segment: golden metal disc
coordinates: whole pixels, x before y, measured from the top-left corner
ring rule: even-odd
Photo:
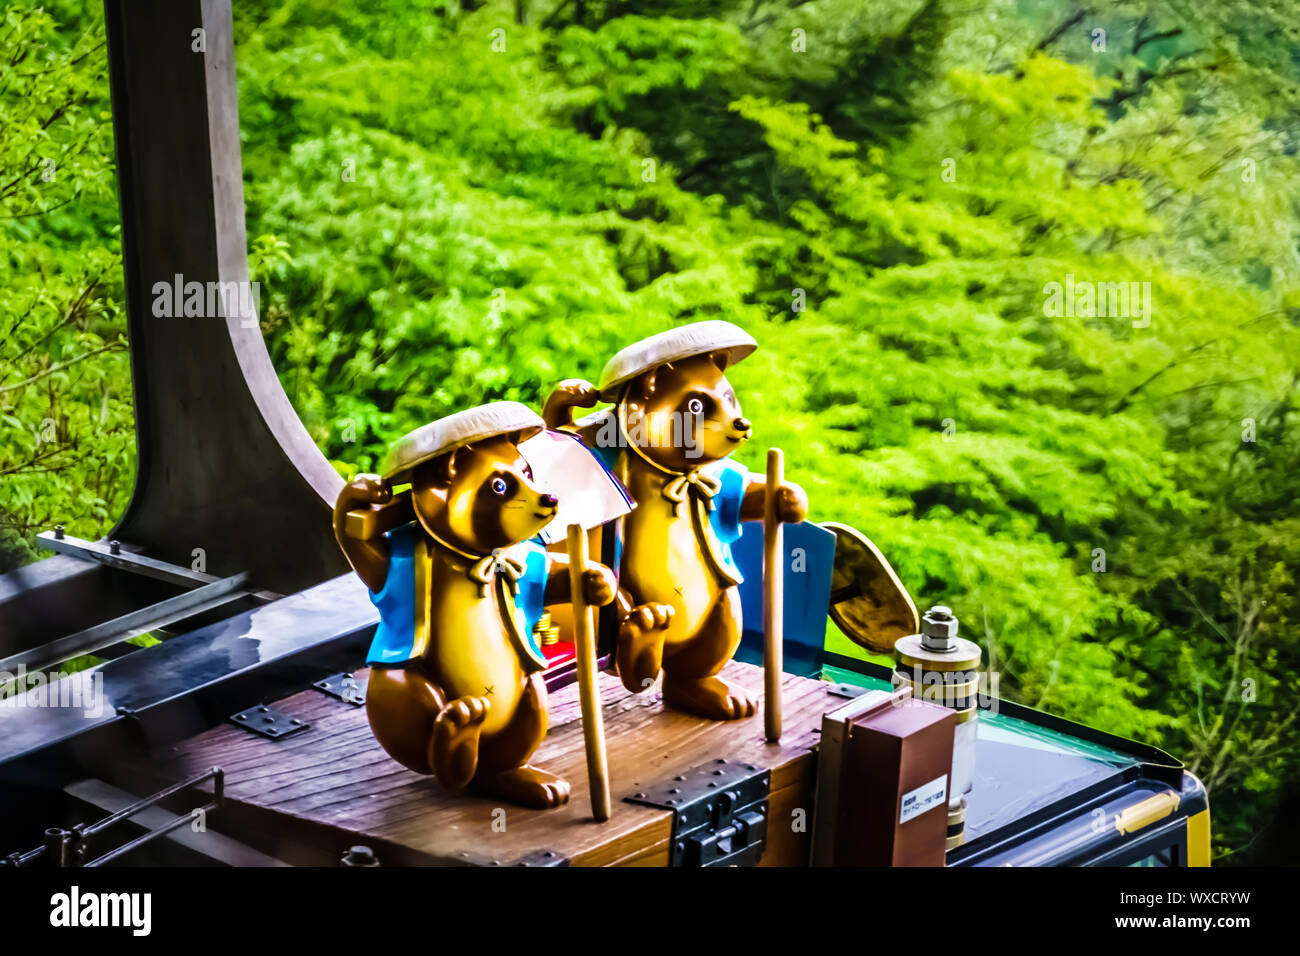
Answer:
[[[822,522],[821,526],[836,534],[836,549],[832,576],[829,616],[844,634],[865,649],[878,653],[891,653],[898,638],[919,632],[920,619],[914,603],[887,560],[870,540],[853,528],[836,522]]]
[[[973,642],[959,637],[952,639],[952,649],[945,652],[933,651],[924,647],[922,636],[917,633],[896,638],[894,651],[898,664],[926,672],[957,672],[978,670],[982,660],[982,652],[979,646]],[[904,642],[903,637],[909,638]]]

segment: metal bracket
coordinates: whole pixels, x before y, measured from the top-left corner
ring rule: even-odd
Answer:
[[[311,725],[307,722],[284,712],[275,710],[265,705],[259,705],[233,715],[230,720],[236,724],[261,736],[271,739],[279,739],[306,729]]]
[[[59,525],[54,530],[38,533],[36,541],[38,546],[57,553],[148,577],[188,589],[220,582],[223,578],[203,572],[199,572],[123,548],[118,541],[91,541],[67,535]],[[244,592],[260,602],[267,603],[282,598],[282,594],[265,590]]]
[[[625,799],[629,802],[674,811],[669,866],[689,867],[754,865],[761,858],[765,844],[771,771],[754,765],[717,759]]]
[[[568,859],[558,852],[547,850],[538,850],[511,862],[481,854],[473,851],[460,851],[456,853],[454,865],[477,867],[566,867],[570,865]]]
[[[353,674],[346,672],[340,672],[315,682],[313,687],[346,703],[361,706],[365,704],[367,683],[357,681]]]
[[[547,850],[538,850],[516,861],[513,865],[520,867],[566,867],[570,865],[568,859],[558,852]]]

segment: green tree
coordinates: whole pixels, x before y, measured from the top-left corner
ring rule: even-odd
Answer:
[[[134,432],[116,232],[116,204],[102,24],[91,21],[80,34],[61,31],[54,15],[42,9],[9,9],[0,22],[0,261],[0,416],[0,569],[36,557],[32,535],[62,521],[71,533],[99,538],[125,506],[134,470]]]

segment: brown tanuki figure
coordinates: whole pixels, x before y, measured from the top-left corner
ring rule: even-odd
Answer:
[[[637,505],[624,520],[620,577],[620,608],[633,608],[622,619],[615,659],[623,682],[633,692],[649,688],[662,668],[664,700],[668,705],[715,720],[748,717],[756,711],[755,698],[717,676],[739,646],[741,632],[740,577],[729,546],[740,534],[739,522],[762,519],[767,488],[762,476],[752,475],[728,459],[752,433],[724,370],[756,349],[755,340],[731,322],[707,320],[653,336],[620,351],[606,365],[598,387],[577,379],[563,382],[548,399],[544,415],[548,427],[574,429],[627,487]],[[800,486],[785,482],[777,492],[779,520],[799,523],[807,514],[807,498]],[[592,406],[604,399],[615,406],[574,424],[573,408]]]
[[[514,402],[499,402],[461,412],[417,429],[395,444],[383,477],[361,474],[344,487],[334,510],[336,539],[380,610],[381,620],[367,660],[372,667],[366,705],[373,735],[393,758],[417,773],[432,774],[450,791],[469,787],[527,807],[543,809],[568,802],[569,782],[526,763],[547,733],[547,698],[542,673],[546,663],[532,630],[545,605],[570,600],[567,556],[549,553],[533,538],[556,514],[557,499],[536,489],[529,467],[516,445],[543,428],[539,416]],[[408,482],[415,520],[381,536],[362,538],[349,533],[348,511],[391,504],[394,486]],[[584,575],[585,599],[595,606],[614,599],[615,579],[610,569],[597,564]]]

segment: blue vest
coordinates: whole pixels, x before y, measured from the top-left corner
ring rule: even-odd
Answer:
[[[712,499],[712,507],[709,513],[709,529],[718,543],[715,553],[721,562],[736,578],[738,582],[743,581],[743,576],[735,562],[730,545],[740,537],[742,530],[740,515],[742,500],[752,475],[743,467],[730,459],[723,459],[702,467],[700,473],[718,478],[722,487]],[[621,447],[596,447],[591,449],[608,471],[617,475],[618,456],[622,453],[636,454]],[[622,541],[620,536],[615,543],[615,565],[621,567]]]
[[[379,611],[380,620],[366,660],[367,665],[400,666],[423,654],[426,648],[415,646],[415,579],[416,545],[422,534],[414,522],[388,532],[389,564],[384,587],[378,592],[370,592],[371,601]],[[511,549],[513,553],[524,558],[525,571],[517,581],[515,604],[523,613],[526,624],[523,636],[537,660],[545,659],[533,630],[544,609],[544,594],[549,564],[546,549],[537,538]]]

